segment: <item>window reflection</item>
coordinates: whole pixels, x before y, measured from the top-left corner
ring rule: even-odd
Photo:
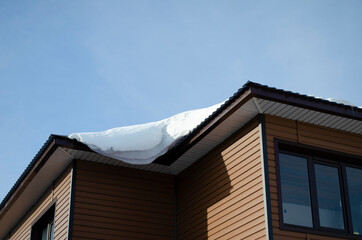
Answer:
[[[302,157],[296,156],[280,153],[279,157],[280,171],[281,184],[282,196],[282,203],[283,215],[284,223],[308,227],[313,227],[309,187],[308,174],[307,163],[307,159]]]
[[[316,185],[317,191],[318,206],[320,225],[321,227],[325,227],[339,229],[344,229],[344,225],[342,207],[340,191],[339,178],[338,168],[317,164],[315,164]]]
[[[352,223],[353,229],[353,233],[356,234],[361,235],[362,233],[362,170],[360,169],[353,168],[349,167],[346,167],[346,170],[348,186],[349,198],[351,210]]]

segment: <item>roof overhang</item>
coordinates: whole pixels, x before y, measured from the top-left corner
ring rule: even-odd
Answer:
[[[22,175],[1,203],[0,206],[0,239],[7,235],[10,230],[21,220],[28,211],[38,200],[51,185],[56,178],[61,174],[72,161],[73,157],[65,152],[62,147],[67,146],[75,147],[78,143],[70,141],[64,142],[64,138],[51,135],[47,142],[44,145],[37,155],[29,165]],[[82,146],[82,149],[87,149]]]
[[[183,139],[165,154],[155,161],[156,163],[169,165],[171,168],[177,166],[173,171],[177,173],[190,165],[189,160],[184,161],[185,158],[192,158],[191,164],[209,151],[239,129],[258,114],[268,114],[302,122],[305,122],[358,134],[362,134],[362,109],[357,107],[337,103],[326,100],[290,92],[269,87],[251,82],[248,82],[215,112],[192,132]]]
[[[272,88],[251,82],[248,82],[216,111],[190,133],[173,145],[166,154],[160,157],[150,164],[144,165],[132,165],[94,152],[85,145],[76,141],[63,136],[52,135],[13,187],[0,205],[0,238],[6,234],[6,230],[13,226],[37,200],[73,159],[77,159],[156,172],[177,175],[218,145],[260,114],[267,114],[298,121],[315,124],[356,134],[362,134],[362,109],[329,101]]]
[[[89,152],[68,148],[66,151],[75,158],[85,160],[115,165],[151,171],[177,175],[216,146],[220,144],[254,118],[261,114],[267,114],[277,116],[284,118],[323,126],[357,134],[362,134],[362,110],[356,107],[340,104],[326,100],[276,89],[251,82],[248,82],[216,111],[189,134],[172,146],[167,153],[157,159],[153,163],[146,165],[131,165],[93,152]]]

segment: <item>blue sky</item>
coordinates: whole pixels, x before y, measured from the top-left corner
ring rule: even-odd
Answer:
[[[2,0],[0,4],[0,133],[0,202],[47,139],[51,133],[67,135],[73,132],[96,131],[159,120],[183,111],[209,106],[220,102],[229,97],[248,80],[287,90],[328,98],[344,99],[362,107],[362,0],[343,0],[227,1],[162,1],[152,0],[108,1],[88,0],[62,1],[58,0],[32,1]]]

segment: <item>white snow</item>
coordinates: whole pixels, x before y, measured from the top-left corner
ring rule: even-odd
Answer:
[[[328,101],[337,103],[351,106],[357,106],[348,101],[343,99],[339,99],[327,98]]]
[[[312,97],[318,99],[326,100],[330,102],[346,105],[354,107],[355,107],[357,106],[347,100],[343,99],[339,99],[329,98],[320,97],[312,95],[307,95],[310,97]],[[362,107],[357,107],[360,108]]]
[[[171,146],[179,139],[189,133],[215,111],[222,103],[210,107],[181,113],[180,113],[169,118],[155,122],[137,125],[115,128],[100,132],[77,133],[73,133],[68,136],[71,139],[75,139],[85,144],[94,151],[107,156],[132,164],[148,164],[152,162],[158,157],[166,153]]]

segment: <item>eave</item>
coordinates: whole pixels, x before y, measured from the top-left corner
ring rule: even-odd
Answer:
[[[265,86],[251,82],[248,82],[231,97],[217,110],[190,133],[171,146],[168,152],[150,164],[144,165],[132,165],[96,153],[83,144],[63,136],[51,135],[48,140],[0,204],[0,239],[7,234],[8,229],[12,228],[39,198],[50,185],[74,159],[90,161],[162,173],[176,175],[183,171],[254,118],[261,114],[267,114],[289,119],[313,124],[361,135],[362,131],[362,109],[329,101]]]
[[[30,163],[18,180],[0,204],[0,239],[7,235],[12,228],[22,219],[26,213],[38,200],[46,190],[50,187],[52,183],[64,170],[71,162],[74,159],[62,149],[65,147],[71,147],[75,149],[90,150],[90,149],[82,144],[80,145],[75,141],[70,141],[65,137],[51,135],[35,157]]]
[[[240,108],[246,105],[249,105],[248,109],[242,113],[251,112],[255,113],[248,116],[249,121],[258,114],[268,114],[282,117],[298,121],[307,122],[323,126],[336,128],[337,129],[358,134],[362,134],[362,109],[357,107],[340,104],[326,100],[303,95],[266,86],[251,82],[248,82],[231,97],[216,111],[207,119],[196,128],[190,134],[186,136],[164,155],[157,159],[155,163],[171,165],[186,153],[202,139],[206,137],[209,133],[215,129],[222,123],[225,125],[225,121],[236,112],[240,112]],[[317,122],[307,118],[315,115],[320,121]],[[234,126],[234,132],[243,125]],[[282,108],[289,108],[289,111],[281,111]],[[337,125],[339,128],[334,127]],[[334,119],[329,118],[334,117]]]

